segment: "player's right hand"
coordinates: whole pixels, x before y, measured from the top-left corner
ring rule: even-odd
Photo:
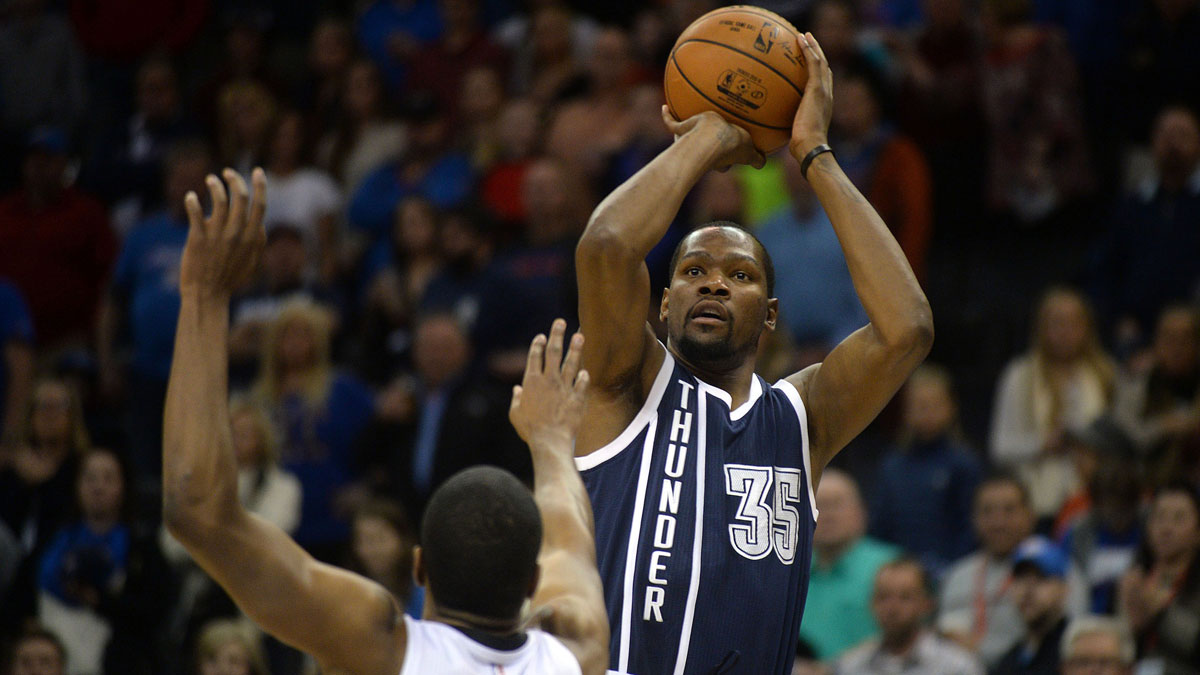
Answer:
[[[765,156],[755,148],[749,133],[743,128],[726,120],[714,111],[704,111],[682,121],[677,120],[672,114],[667,105],[662,105],[662,117],[669,131],[678,139],[691,132],[708,135],[719,143],[720,151],[710,168],[719,170],[723,170],[735,164],[744,164],[761,169],[765,163]]]
[[[181,262],[180,287],[183,293],[195,293],[226,298],[249,281],[257,266],[266,238],[263,222],[266,202],[266,178],[261,168],[256,168],[252,173],[253,196],[240,175],[231,169],[225,169],[223,175],[229,187],[229,193],[218,177],[210,174],[206,180],[212,203],[212,213],[205,218],[198,196],[193,192],[187,193],[184,203],[189,223],[189,231]]]
[[[535,450],[550,444],[570,454],[582,418],[589,377],[587,371],[580,369],[583,341],[583,335],[576,332],[563,359],[563,344],[566,322],[558,318],[552,325],[549,338],[540,334],[535,337],[529,351],[522,383],[514,388],[509,417],[520,437]]]

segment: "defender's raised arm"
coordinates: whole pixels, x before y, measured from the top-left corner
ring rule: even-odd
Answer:
[[[930,306],[898,243],[873,207],[847,177],[831,152],[814,152],[826,144],[832,108],[832,75],[822,50],[810,33],[800,39],[810,77],[794,125],[789,149],[798,162],[808,162],[806,176],[832,224],[840,241],[857,294],[871,322],[838,345],[823,362],[787,378],[800,392],[809,410],[814,483],[829,460],[876,417],[927,354],[934,338]]]

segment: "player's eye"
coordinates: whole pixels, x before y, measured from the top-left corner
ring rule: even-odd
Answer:
[[[741,281],[750,281],[750,276],[745,272],[741,271],[737,271],[732,275],[734,279]]]
[[[684,273],[689,276],[697,276],[703,273],[701,269],[693,266],[686,269]]]

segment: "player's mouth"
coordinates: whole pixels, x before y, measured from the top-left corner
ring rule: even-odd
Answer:
[[[729,321],[729,312],[722,303],[715,301],[708,300],[701,301],[694,306],[689,317],[692,322],[700,325],[715,326],[719,326],[723,325]]]

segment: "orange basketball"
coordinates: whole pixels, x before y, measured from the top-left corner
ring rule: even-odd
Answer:
[[[679,37],[670,55],[666,69],[664,86],[667,104],[676,118],[682,120],[706,110],[713,110],[729,121],[748,130],[756,147],[764,153],[773,152],[789,142],[792,124],[807,78],[797,31],[789,22],[773,12],[753,6],[728,6],[709,12],[692,23]]]

